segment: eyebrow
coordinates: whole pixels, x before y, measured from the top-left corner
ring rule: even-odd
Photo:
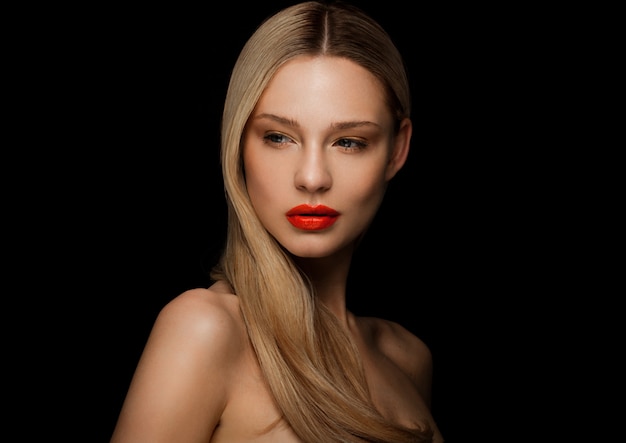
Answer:
[[[334,129],[348,129],[366,126],[373,126],[380,127],[380,125],[376,123],[371,121],[364,120],[362,121],[349,121],[335,122],[330,125]],[[300,127],[300,124],[295,120],[288,118],[269,113],[262,113],[254,117],[254,120],[267,119],[283,124],[293,127]]]

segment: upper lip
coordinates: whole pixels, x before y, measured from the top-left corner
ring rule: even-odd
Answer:
[[[302,204],[297,206],[296,206],[289,210],[286,215],[288,216],[301,215],[313,215],[336,216],[340,213],[329,207],[322,205],[318,205],[314,206],[307,204]]]

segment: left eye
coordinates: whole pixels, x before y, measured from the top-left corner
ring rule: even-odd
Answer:
[[[351,139],[340,139],[335,143],[338,145],[342,148],[347,149],[361,149],[366,147],[366,143],[359,141]]]

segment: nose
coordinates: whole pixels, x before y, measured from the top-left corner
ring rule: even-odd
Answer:
[[[323,192],[331,188],[332,182],[332,175],[330,171],[326,153],[323,149],[315,147],[303,147],[301,151],[298,165],[295,172],[294,181],[297,189],[310,193]]]

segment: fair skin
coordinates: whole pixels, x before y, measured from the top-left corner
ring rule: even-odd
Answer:
[[[408,118],[402,123],[400,133],[394,138],[391,115],[385,104],[382,86],[369,72],[350,61],[341,58],[299,56],[281,67],[267,87],[253,112],[244,133],[244,164],[249,195],[261,222],[308,274],[316,287],[316,294],[334,313],[350,332],[361,354],[373,400],[382,414],[408,426],[416,426],[416,417],[428,417],[435,430],[436,442],[443,441],[429,411],[432,370],[431,354],[423,342],[397,323],[372,318],[357,317],[346,309],[346,286],[351,257],[359,237],[367,228],[381,203],[387,183],[406,161],[412,128]],[[238,299],[226,282],[217,282],[209,288],[187,291],[170,302],[158,316],[132,381],[111,443],[227,442],[286,443],[300,441],[281,418],[263,378],[239,310]],[[340,212],[336,222],[329,228],[310,231],[297,228],[287,221],[286,212],[300,204],[323,204]]]

